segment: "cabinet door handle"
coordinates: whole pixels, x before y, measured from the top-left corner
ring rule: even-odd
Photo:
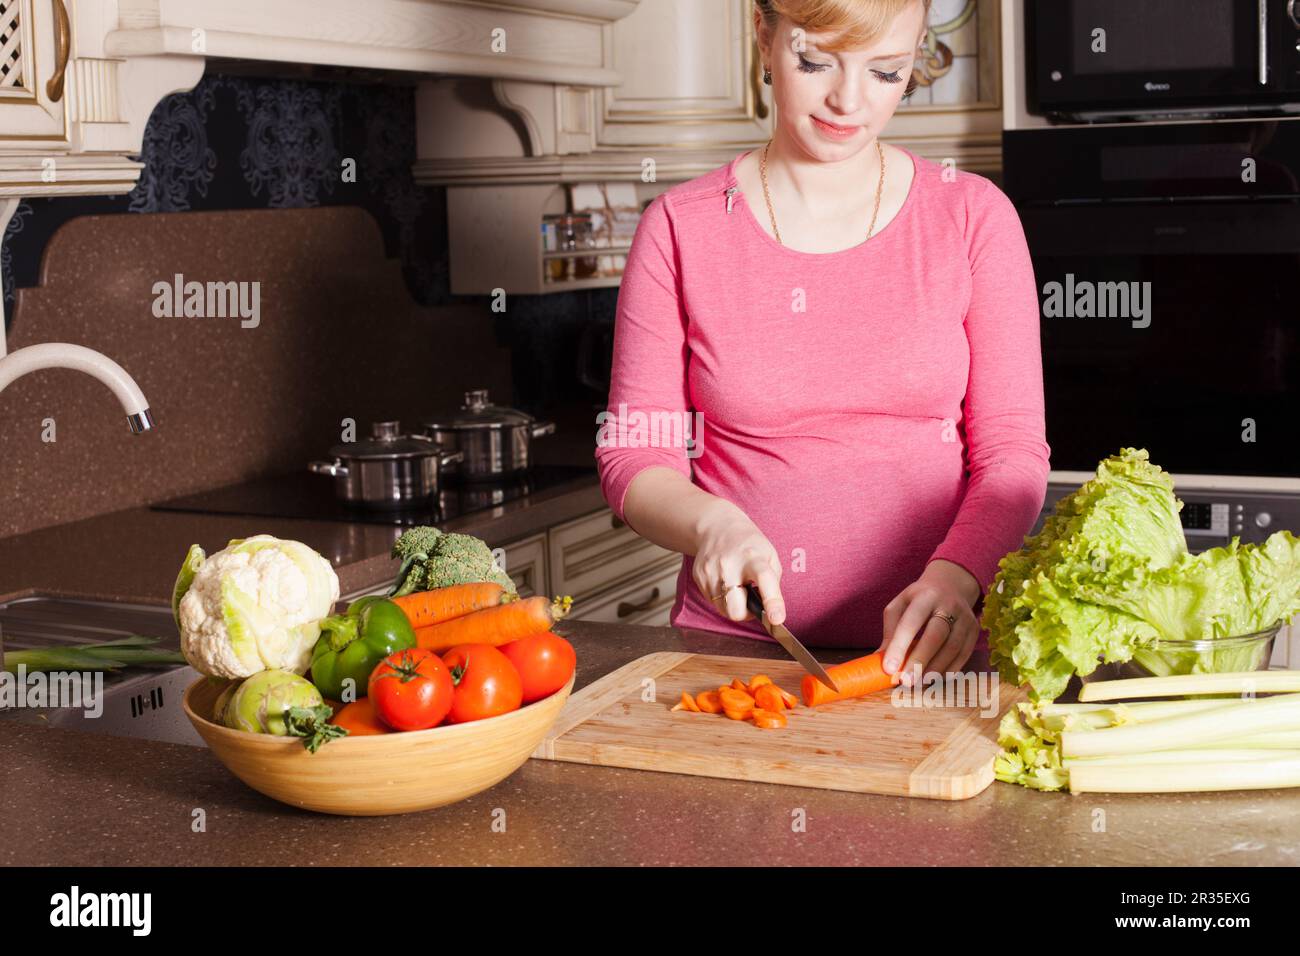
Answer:
[[[59,102],[63,97],[64,93],[66,72],[70,54],[70,21],[64,0],[51,0],[55,19],[55,69],[46,86],[46,93],[52,102]]]
[[[614,530],[618,530],[626,526],[626,522],[615,515],[611,515],[611,528]]]
[[[638,604],[633,604],[629,602],[620,602],[617,608],[617,617],[622,618],[641,612],[648,610],[658,599],[660,595],[660,589],[656,586],[649,597],[645,601]]]
[[[761,80],[761,54],[756,37],[753,42],[750,77],[754,100],[755,115],[759,119],[766,119],[769,113],[769,109],[763,97],[762,89],[764,85]]]

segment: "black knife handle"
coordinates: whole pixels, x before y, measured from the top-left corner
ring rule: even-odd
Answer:
[[[746,604],[749,611],[757,618],[761,621],[764,613],[764,608],[760,592],[755,584],[750,583],[746,585]]]

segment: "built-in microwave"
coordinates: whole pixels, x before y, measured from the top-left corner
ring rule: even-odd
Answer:
[[[1106,122],[1170,118],[1300,114],[1300,0],[1025,0],[1028,111],[1060,122]]]

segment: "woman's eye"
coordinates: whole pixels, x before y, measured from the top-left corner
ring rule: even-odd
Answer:
[[[823,64],[816,64],[800,55],[799,60],[798,69],[803,72],[808,73],[813,73],[820,72],[828,67]]]
[[[900,72],[897,70],[891,73],[883,73],[879,71],[873,71],[884,82],[892,84],[902,82],[902,77]]]

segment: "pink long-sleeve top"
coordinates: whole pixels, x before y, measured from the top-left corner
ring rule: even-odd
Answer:
[[[752,205],[739,190],[734,170],[739,159],[664,192],[647,207],[636,231],[618,297],[610,395],[595,451],[604,497],[620,519],[629,483],[652,465],[676,469],[705,491],[736,503],[768,538],[783,562],[782,585],[789,629],[808,645],[874,647],[882,640],[882,608],[937,558],[966,568],[987,591],[1002,556],[1020,547],[1045,501],[1050,448],[1046,442],[1036,286],[1023,229],[1011,202],[992,182],[976,174],[949,171],[906,150],[916,171],[903,207],[873,238],[846,250],[821,254],[786,248],[763,230],[755,216],[767,214],[761,197]],[[769,640],[755,620],[737,623],[723,617],[694,584],[690,556],[683,559],[671,623]],[[738,188],[729,212],[726,191]]]

